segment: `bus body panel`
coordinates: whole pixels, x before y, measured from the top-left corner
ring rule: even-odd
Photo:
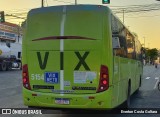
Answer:
[[[127,99],[128,83],[130,79],[131,81],[131,95],[139,88],[140,78],[140,77],[142,74],[142,66],[140,61],[132,60],[133,59],[128,60],[127,58],[123,58],[118,56],[114,56],[114,69],[113,86],[113,106],[116,106],[121,104]]]
[[[24,103],[26,106],[30,106],[45,107],[62,108],[71,108],[88,109],[110,109],[112,107],[111,98],[111,88],[106,92],[99,93],[93,94],[85,94],[81,95],[71,94],[63,94],[65,95],[59,94],[49,93],[37,92],[31,91],[24,88],[23,87],[23,91],[24,93],[25,91],[25,95],[23,92],[23,96]],[[56,104],[55,101],[58,98],[64,99],[68,99],[70,100],[70,104]],[[32,96],[32,94],[37,94],[37,96]],[[103,94],[103,98],[102,96]]]
[[[133,93],[138,87],[139,74],[141,76],[141,68],[137,69],[137,65],[139,65],[136,60],[121,57],[113,55],[112,38],[111,23],[111,11],[107,7],[95,5],[68,5],[66,6],[57,6],[49,7],[45,8],[35,9],[29,12],[27,19],[27,25],[23,42],[22,48],[23,52],[22,59],[23,65],[28,65],[28,70],[31,89],[29,90],[23,87],[23,96],[24,104],[28,106],[53,107],[58,108],[85,108],[104,109],[116,107],[122,103],[127,99],[128,81],[131,80],[131,92]],[[99,87],[100,76],[100,72],[101,65],[105,65],[108,69],[109,75],[109,88],[105,91],[101,92],[97,92]],[[58,98],[59,101],[63,100],[67,100],[67,104],[57,104],[55,103]],[[45,77],[54,76],[58,77],[58,82],[56,78],[53,84],[53,79],[50,80]]]
[[[99,81],[99,75],[98,73],[100,69],[100,60],[99,55],[100,57],[100,52],[98,51],[87,51],[89,54],[87,58],[85,60],[86,65],[91,69],[90,71],[86,71],[84,66],[83,65],[83,64],[75,70],[76,66],[81,62],[75,53],[76,52],[83,56],[86,51],[69,51],[65,51],[63,57],[64,55],[64,64],[63,62],[64,68],[64,90],[69,91],[71,91],[72,89],[72,93],[96,93]],[[57,80],[59,80],[58,83],[47,83],[45,80],[45,73],[48,72],[58,72],[56,73],[60,74],[60,52],[51,50],[53,51],[45,50],[47,51],[37,50],[33,50],[35,51],[30,51],[28,55],[28,63],[30,82],[31,87],[32,85],[32,90],[36,91],[45,92],[55,93],[59,93],[61,92],[56,92],[60,90],[60,78]],[[78,89],[73,91],[73,86],[74,87],[92,87],[95,89],[93,90],[78,90]],[[54,90],[52,89],[45,89],[37,88],[36,89],[37,85],[54,86]],[[41,67],[39,67],[46,63],[45,68],[46,69],[41,69]],[[48,54],[48,56],[46,60],[45,61],[45,56],[47,56],[47,52]],[[83,75],[84,78],[82,79],[78,79],[83,77],[79,75]],[[42,63],[40,62],[41,60],[42,62]],[[98,58],[95,57],[97,56]],[[94,63],[96,64],[91,64]],[[34,60],[34,64],[33,62]]]
[[[66,7],[67,12],[65,18],[65,22],[64,27],[62,26],[63,18],[63,7],[61,6],[57,8],[59,10],[45,8],[47,13],[34,10],[29,13],[27,21],[27,26],[26,33],[25,37],[23,41],[24,43],[23,50],[26,55],[24,55],[23,64],[27,64],[28,68],[31,90],[23,89],[24,101],[25,105],[32,106],[41,106],[60,107],[64,107],[61,105],[55,104],[55,98],[66,98],[70,100],[70,104],[66,107],[73,108],[111,108],[111,98],[109,98],[111,94],[111,87],[105,92],[100,93],[96,93],[98,88],[100,75],[100,69],[101,65],[108,65],[109,73],[113,72],[109,69],[111,62],[108,61],[112,60],[111,55],[112,55],[111,48],[112,44],[109,38],[112,36],[107,34],[105,41],[103,38],[105,33],[103,32],[104,28],[111,29],[107,23],[109,19],[103,15],[104,13],[99,6],[88,6],[80,6],[77,8],[73,6]],[[59,75],[61,71],[61,67],[63,67],[63,76],[64,74],[63,84],[60,84],[60,78],[58,83],[49,83],[45,82],[45,72],[55,72]],[[38,86],[50,86],[55,89],[46,89]],[[63,52],[63,66],[61,63],[61,52]],[[63,50],[61,50],[61,43],[63,43]],[[107,25],[103,26],[104,19]],[[63,42],[60,36],[64,36]],[[37,94],[37,96],[32,96],[33,94]],[[105,96],[100,96],[105,94]],[[105,49],[102,48],[105,46]]]

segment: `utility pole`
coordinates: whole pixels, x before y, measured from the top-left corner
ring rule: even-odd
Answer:
[[[44,0],[42,0],[42,6],[40,7],[44,7]]]
[[[19,44],[20,33],[20,29],[19,24],[17,28],[18,28],[18,42]]]
[[[144,39],[144,49],[145,47],[145,37],[143,37]]]
[[[123,25],[124,23],[124,8],[123,10]]]
[[[75,5],[77,5],[77,0],[75,0]]]

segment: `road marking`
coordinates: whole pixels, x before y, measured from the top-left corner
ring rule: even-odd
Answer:
[[[159,79],[159,77],[155,77],[155,79]]]
[[[158,79],[155,84],[154,87],[155,90],[159,82],[159,79]]]
[[[146,79],[150,79],[150,77],[146,77]]]

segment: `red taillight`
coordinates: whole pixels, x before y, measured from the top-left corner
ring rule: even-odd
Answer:
[[[97,92],[101,92],[107,90],[109,87],[109,74],[108,67],[103,65],[101,65],[100,74],[99,84]]]
[[[28,67],[26,63],[25,65],[23,65],[22,71],[23,85],[25,88],[30,90],[31,89],[29,80],[28,71]]]
[[[27,83],[27,80],[24,76],[23,79],[23,83]]]
[[[107,83],[107,81],[105,80],[103,80],[103,84],[106,85]]]

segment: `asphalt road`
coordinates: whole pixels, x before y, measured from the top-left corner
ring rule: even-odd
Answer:
[[[153,66],[146,65],[148,66],[144,66],[144,74],[142,80],[142,85],[138,92],[131,97],[131,108],[159,108],[160,110],[160,91],[158,91],[157,87],[157,83],[159,79],[160,81],[160,64],[157,69]],[[0,73],[0,108],[27,108],[27,107],[23,105],[22,94],[22,85],[21,74],[21,70],[19,70],[13,69],[15,70],[3,72],[1,70]],[[77,117],[88,116],[105,117],[107,116],[120,117],[135,117],[139,116],[144,117],[157,117],[160,115],[156,114],[132,114],[134,115],[128,114],[111,114],[103,113],[101,114],[99,113],[91,115],[92,111],[89,111],[89,113],[84,113],[81,111],[76,112],[68,111],[63,112],[59,110],[52,110],[54,114],[41,115],[41,117],[68,117],[73,116]],[[33,117],[39,117],[39,115],[8,115],[11,116],[16,117],[20,116]],[[0,115],[1,116],[8,116],[6,115]]]

